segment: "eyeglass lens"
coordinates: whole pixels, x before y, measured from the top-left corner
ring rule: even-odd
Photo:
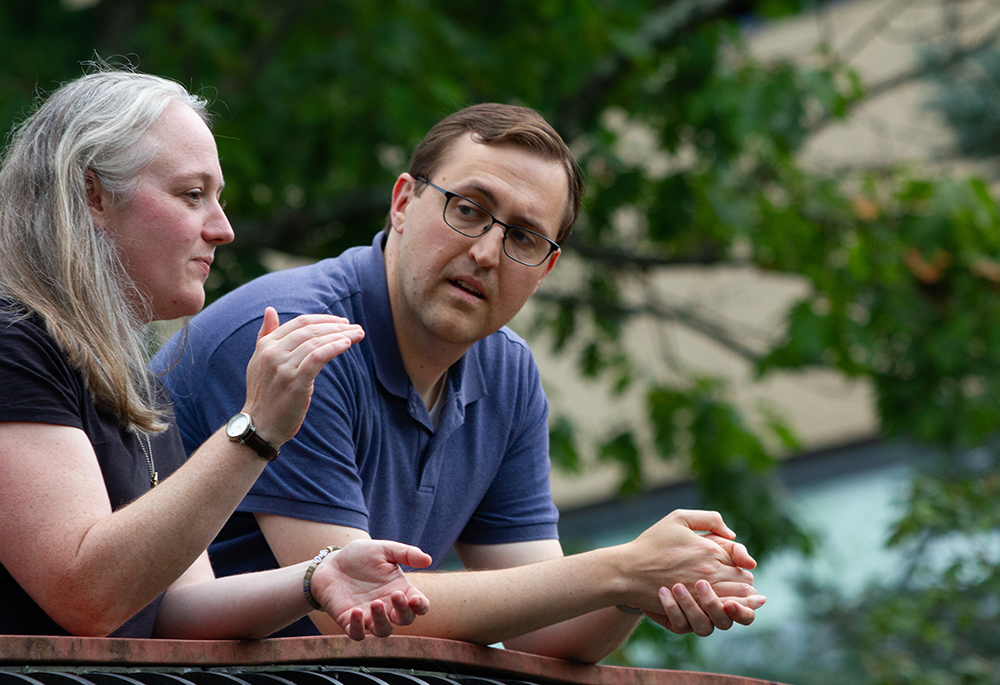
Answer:
[[[497,221],[489,212],[480,206],[459,196],[451,195],[445,205],[444,219],[453,229],[469,237],[480,237]],[[551,251],[551,244],[541,236],[522,228],[513,226],[505,228],[503,247],[508,256],[515,260],[530,266],[535,266],[543,262]]]

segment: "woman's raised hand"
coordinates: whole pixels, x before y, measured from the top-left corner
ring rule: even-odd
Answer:
[[[255,351],[247,367],[247,396],[243,410],[253,417],[259,435],[275,448],[292,438],[301,426],[311,399],[314,380],[324,365],[364,338],[364,331],[360,326],[340,317],[329,315],[300,315],[280,326],[276,309],[267,306],[257,340]]]

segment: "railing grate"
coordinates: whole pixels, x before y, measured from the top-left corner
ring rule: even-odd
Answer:
[[[521,679],[515,680],[403,670],[336,667],[323,666],[321,671],[301,668],[258,670],[232,668],[218,669],[137,668],[113,669],[74,667],[68,670],[0,669],[0,685],[538,685]]]

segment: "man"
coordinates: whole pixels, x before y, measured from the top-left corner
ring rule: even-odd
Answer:
[[[395,181],[387,226],[370,247],[354,248],[335,259],[262,277],[219,300],[191,321],[183,351],[184,332],[160,351],[152,366],[165,374],[187,447],[193,448],[238,411],[246,349],[259,328],[265,303],[275,306],[284,319],[302,312],[337,314],[363,326],[365,339],[326,367],[316,381],[311,407],[301,430],[264,473],[212,547],[213,565],[221,575],[300,562],[322,546],[372,536],[416,544],[432,555],[435,568],[453,545],[468,571],[409,574],[435,608],[411,632],[488,644],[501,641],[509,648],[589,662],[603,658],[628,636],[642,612],[673,631],[703,634],[738,623],[749,624],[764,600],[752,588],[753,560],[716,513],[675,511],[628,544],[564,558],[557,537],[557,515],[549,489],[547,402],[526,344],[505,326],[551,271],[579,210],[582,185],[576,161],[556,132],[532,109],[481,104],[460,111],[435,126],[414,153],[410,169]],[[315,628],[336,633],[334,623],[314,614]],[[259,425],[256,437],[268,441],[268,426]]]

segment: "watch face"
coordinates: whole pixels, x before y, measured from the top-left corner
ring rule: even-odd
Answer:
[[[250,426],[250,418],[247,414],[239,413],[230,419],[229,423],[227,425],[227,435],[232,438],[238,438],[243,436],[248,430]]]

